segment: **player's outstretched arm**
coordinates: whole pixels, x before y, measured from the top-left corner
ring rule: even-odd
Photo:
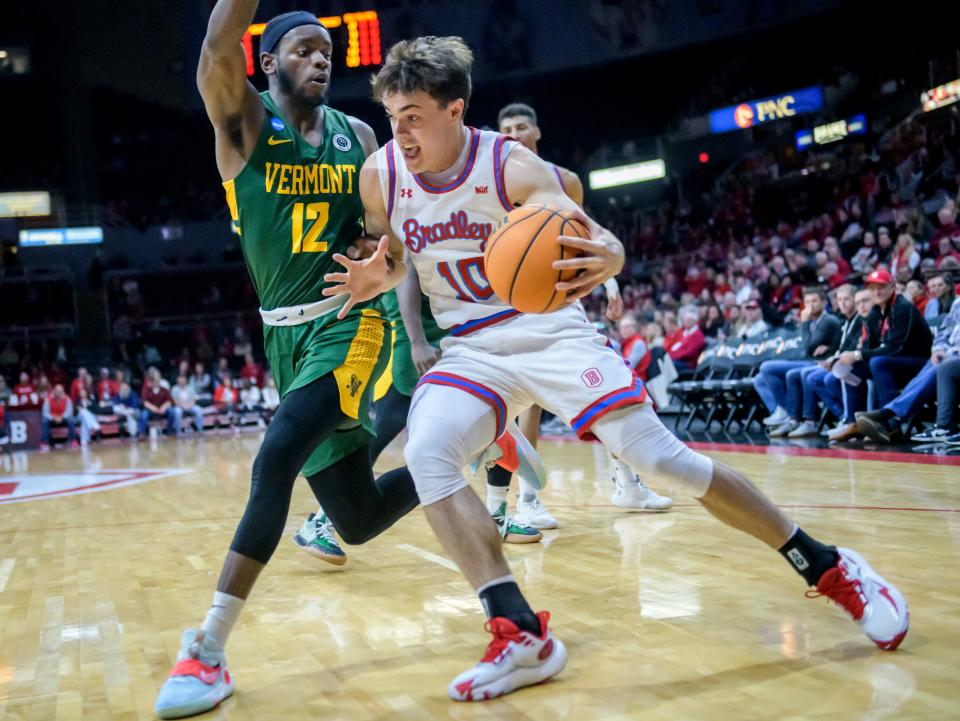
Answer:
[[[216,132],[216,157],[221,176],[226,180],[239,174],[255,145],[265,119],[265,112],[256,90],[246,77],[246,62],[242,45],[242,37],[253,20],[259,0],[218,0],[211,14],[201,51],[197,74],[197,84],[207,112]]]
[[[564,191],[552,170],[538,157],[523,146],[512,148],[504,166],[504,181],[508,197],[513,204],[526,205],[540,204],[571,211],[573,217],[585,225],[590,235],[589,239],[572,236],[559,236],[558,243],[579,251],[580,255],[572,259],[555,261],[552,266],[556,269],[575,269],[580,271],[576,277],[569,281],[556,283],[557,290],[568,293],[568,302],[573,302],[591,293],[595,287],[621,272],[624,262],[624,249],[621,242],[609,231],[587,216]]]
[[[335,284],[323,289],[322,294],[326,296],[347,295],[347,301],[338,313],[338,318],[343,318],[355,304],[371,299],[396,287],[405,277],[406,267],[403,261],[403,245],[391,234],[380,190],[379,177],[374,156],[369,156],[360,173],[360,190],[365,209],[365,232],[367,237],[379,238],[376,249],[370,257],[357,261],[338,253],[331,258],[344,267],[345,271],[325,274],[324,281]]]

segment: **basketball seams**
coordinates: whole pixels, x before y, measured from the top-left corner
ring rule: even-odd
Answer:
[[[504,235],[514,228],[530,218],[535,217],[546,206],[529,206],[534,210],[529,214],[512,222],[501,230],[498,230],[493,233],[492,240],[484,249],[485,253],[489,254],[500,239]],[[515,212],[518,208],[510,212]]]
[[[531,248],[547,224],[551,222],[555,216],[566,222],[565,217],[555,210],[545,206],[541,209],[550,215],[541,225],[528,241],[527,245],[516,266],[513,277],[510,284],[510,288],[507,301],[512,307],[513,303],[513,294],[519,274],[528,255]]]
[[[575,234],[579,237],[589,237],[580,234],[579,230],[582,229],[586,232],[588,232],[585,226],[574,219],[564,216],[564,221],[560,228],[558,235],[560,236],[564,235],[564,227],[569,223]],[[553,294],[541,313],[545,313],[549,311],[556,298],[558,291],[554,288]],[[567,253],[568,251],[567,246],[561,245],[561,255],[560,260],[568,259]],[[556,282],[561,282],[563,278],[564,269],[557,269],[557,275]],[[576,257],[580,254],[575,254],[571,251],[570,259]]]

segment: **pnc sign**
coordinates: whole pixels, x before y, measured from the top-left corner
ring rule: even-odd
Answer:
[[[784,93],[780,95],[730,106],[712,111],[709,115],[711,131],[715,133],[723,133],[751,127],[780,119],[818,111],[824,107],[823,90],[821,86],[810,87]]]

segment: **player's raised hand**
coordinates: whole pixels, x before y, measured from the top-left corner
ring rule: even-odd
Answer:
[[[558,241],[561,245],[581,251],[579,256],[570,259],[554,261],[552,267],[557,270],[574,269],[581,271],[570,281],[556,283],[556,290],[567,293],[569,304],[586,296],[599,284],[619,273],[624,263],[624,249],[619,240],[611,233],[586,215],[581,209],[570,211],[570,217],[582,223],[588,231],[591,238],[587,239],[576,236],[559,236]]]
[[[322,290],[323,296],[348,295],[348,299],[337,315],[338,319],[343,319],[356,304],[373,298],[381,293],[387,281],[390,270],[387,259],[387,252],[390,238],[385,234],[380,240],[374,253],[368,258],[361,260],[353,260],[341,254],[333,254],[332,259],[343,266],[347,270],[336,273],[327,273],[324,277],[324,282],[337,283]]]

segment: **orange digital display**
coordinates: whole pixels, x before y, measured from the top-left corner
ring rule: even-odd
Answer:
[[[346,67],[356,67],[375,66],[381,63],[380,27],[377,12],[372,10],[348,13],[338,16],[318,17],[319,22],[329,29],[345,26],[348,40],[346,52]],[[250,26],[243,37],[243,45],[246,57],[246,69],[248,77],[254,75],[255,71],[254,37],[259,37],[265,29],[265,23],[258,23]]]

